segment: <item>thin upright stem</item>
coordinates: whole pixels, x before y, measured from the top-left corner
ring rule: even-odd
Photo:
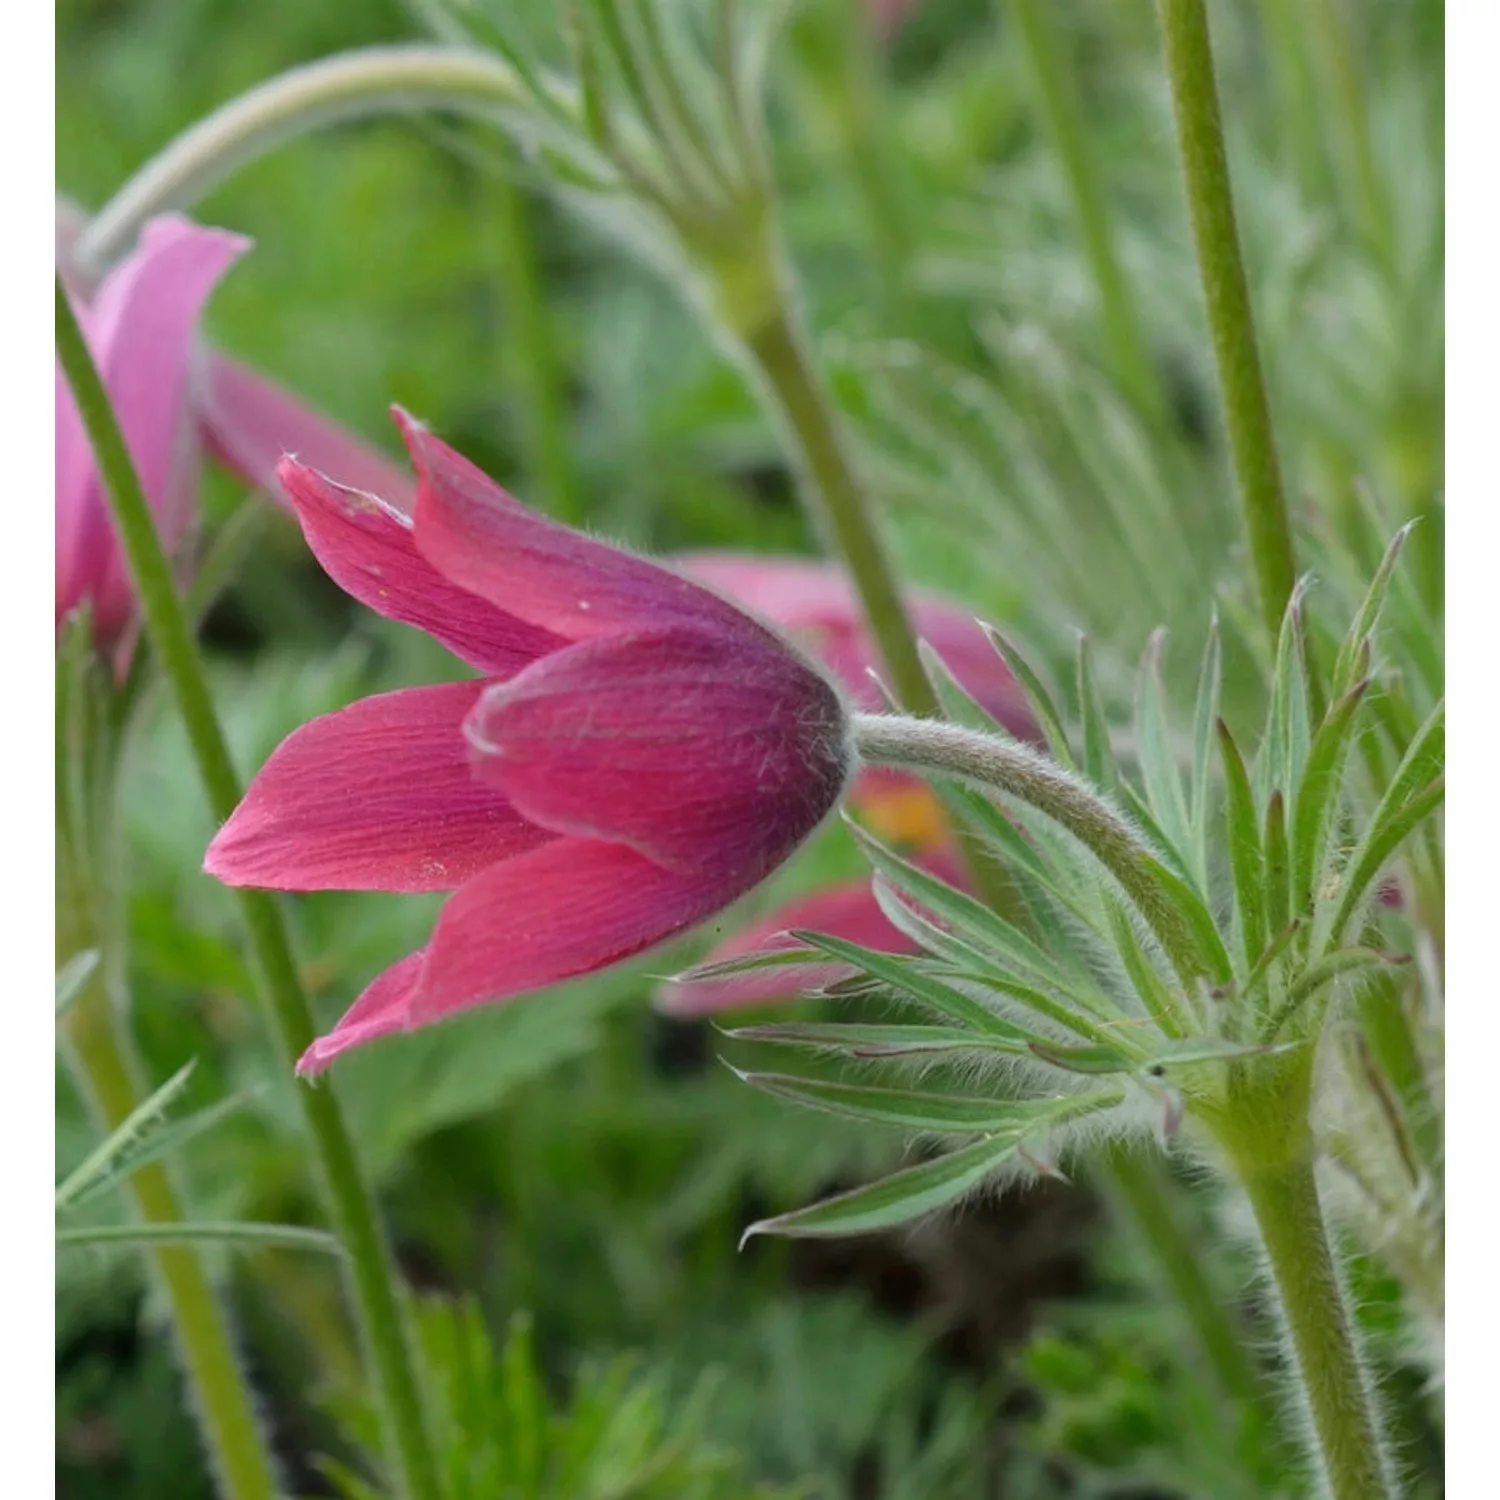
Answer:
[[[1144,415],[1158,418],[1163,412],[1163,394],[1119,257],[1107,198],[1101,187],[1076,90],[1059,42],[1052,0],[1013,0],[1014,15],[1027,50],[1046,128],[1061,161],[1084,246],[1100,297],[1105,335],[1114,372],[1126,394]]]
[[[163,1245],[146,1256],[166,1297],[172,1332],[181,1354],[185,1384],[222,1500],[273,1500],[280,1492],[273,1460],[259,1421],[247,1374],[238,1356],[227,1313],[195,1249]],[[121,1008],[113,1003],[108,960],[95,969],[69,1012],[62,1049],[81,1092],[100,1127],[107,1132],[119,1126],[146,1097],[142,1070]],[[128,1192],[143,1223],[168,1226],[186,1219],[171,1168],[164,1161],[146,1165],[129,1177]]]
[[[1157,0],[1195,246],[1214,349],[1228,437],[1264,622],[1274,643],[1297,577],[1291,530],[1236,223],[1204,0]]]
[[[565,394],[550,315],[544,296],[532,221],[532,206],[522,185],[501,174],[491,188],[496,206],[495,243],[497,264],[511,336],[506,368],[521,407],[529,465],[552,514],[566,523],[576,525],[584,519],[584,497],[568,437]]]
[[[787,294],[783,291],[766,315],[745,331],[732,329],[797,462],[808,507],[831,548],[849,570],[896,698],[912,713],[935,716],[940,710],[921,661],[893,570],[854,459],[829,394],[813,364]]]
[[[1351,1312],[1334,1257],[1311,1160],[1302,1158],[1266,1166],[1252,1152],[1242,1153],[1237,1164],[1265,1248],[1279,1312],[1289,1337],[1292,1373],[1311,1420],[1311,1453],[1319,1469],[1323,1490],[1333,1500],[1392,1500],[1396,1494],[1371,1382],[1359,1356]]]
[[[133,242],[143,224],[157,213],[190,206],[234,171],[286,141],[327,126],[394,111],[422,109],[493,110],[519,104],[525,96],[521,82],[502,60],[478,49],[432,45],[403,45],[360,49],[339,54],[281,73],[214,111],[177,138],[133,176],[80,233],[73,256],[83,275],[96,277]]]
[[[241,800],[240,784],[214,707],[204,667],[123,436],[60,279],[56,286],[56,350],[89,436],[150,640],[177,705],[210,808],[217,820],[226,820]],[[391,1257],[333,1086],[300,1084],[296,1090],[328,1205],[347,1254],[354,1305],[381,1412],[395,1489],[414,1500],[434,1500],[437,1489]],[[277,904],[264,892],[236,889],[255,975],[285,1067],[290,1071],[314,1039],[315,1029]]]

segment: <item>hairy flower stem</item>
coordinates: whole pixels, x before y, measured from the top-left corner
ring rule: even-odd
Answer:
[[[837,414],[809,354],[782,276],[780,293],[748,330],[732,330],[795,458],[811,515],[833,550],[849,569],[896,698],[913,714],[936,715],[940,710],[921,661],[893,570]]]
[[[1157,0],[1193,234],[1214,349],[1226,426],[1263,617],[1270,640],[1275,643],[1297,577],[1292,536],[1237,229],[1204,0]]]
[[[176,702],[211,811],[222,822],[239,804],[241,787],[215,710],[202,661],[123,436],[60,279],[56,282],[56,352],[89,436],[150,640]],[[382,1417],[394,1490],[415,1500],[435,1500],[438,1486],[422,1418],[412,1358],[396,1287],[395,1268],[333,1087],[300,1084],[296,1090],[326,1199],[347,1256],[353,1302]],[[285,1066],[290,1070],[315,1037],[315,1029],[277,904],[266,892],[239,888],[238,897],[255,974]]]
[[[166,210],[190,206],[237,169],[287,141],[320,128],[380,114],[417,109],[494,110],[518,103],[524,94],[512,70],[500,58],[476,49],[439,45],[401,45],[351,50],[281,73],[216,110],[173,141],[135,174],[80,233],[74,257],[83,275],[95,277],[129,248],[145,221]]]
[[[1076,90],[1060,45],[1052,0],[1012,0],[1016,22],[1026,47],[1044,123],[1060,159],[1101,303],[1105,336],[1116,379],[1139,411],[1148,418],[1159,419],[1164,413],[1163,394],[1119,259],[1107,198],[1101,187]]]
[[[1372,1386],[1358,1355],[1352,1315],[1337,1268],[1310,1155],[1267,1164],[1258,1158],[1253,1140],[1242,1151],[1232,1152],[1265,1248],[1276,1299],[1290,1343],[1289,1368],[1310,1419],[1313,1458],[1321,1472],[1322,1491],[1335,1500],[1393,1500],[1397,1492],[1389,1468]]]
[[[1085,784],[1042,755],[1024,745],[951,724],[895,716],[855,714],[853,727],[856,749],[865,762],[963,782],[984,792],[1015,798],[1042,813],[1080,841],[1117,880],[1155,936],[1184,986],[1191,987],[1207,973],[1192,932],[1157,873],[1160,867],[1148,845],[1125,818]]]
[[[192,1408],[205,1446],[218,1494],[225,1500],[273,1500],[281,1491],[246,1373],[238,1357],[227,1313],[196,1249],[164,1246],[149,1250],[147,1258],[164,1293]],[[119,998],[119,963],[106,953],[70,1009],[63,1035],[63,1052],[81,1093],[100,1127],[107,1132],[121,1125],[147,1096],[142,1067],[127,1027],[127,1008]],[[141,1221],[151,1225],[176,1224],[186,1218],[172,1170],[165,1161],[147,1164],[129,1178],[127,1190]],[[59,954],[66,958],[91,946],[76,922],[64,920]]]

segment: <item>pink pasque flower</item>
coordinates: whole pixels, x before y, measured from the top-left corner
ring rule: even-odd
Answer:
[[[145,226],[138,249],[107,275],[87,304],[74,306],[169,553],[179,549],[194,512],[199,458],[199,433],[191,412],[191,390],[200,376],[197,325],[203,306],[220,277],[250,245],[243,237],[168,215]],[[133,593],[82,419],[60,366],[55,368],[56,623],[88,602],[99,642],[107,650],[125,641],[134,615]]]
[[[755,886],[792,853],[839,801],[854,763],[845,708],[832,684],[776,634],[705,587],[528,511],[420,425],[397,413],[419,480],[413,516],[286,459],[279,470],[313,551],[335,582],[377,612],[427,631],[484,676],[370,697],[300,728],[274,752],[208,850],[204,868],[228,883],[291,890],[451,891],[428,945],[382,973],[298,1066],[314,1073],[351,1046],[609,966],[687,930]]]
[[[862,709],[879,710],[881,698],[869,674],[878,659],[851,582],[836,566],[811,560],[707,552],[675,556],[674,565],[768,618],[824,659]],[[1035,743],[1042,738],[1019,685],[973,616],[940,595],[917,590],[906,598],[914,626],[970,695],[1016,737]],[[777,907],[761,919],[712,948],[702,960],[706,964],[785,946],[789,929],[816,930],[886,952],[914,952],[914,945],[883,915],[867,878],[835,884]],[[877,767],[862,772],[849,798],[879,837],[906,848],[919,863],[953,885],[967,886],[967,875],[952,847],[939,802],[925,782]],[[655,990],[654,1005],[670,1015],[691,1017],[783,1000],[831,978],[828,966],[781,965],[724,978],[667,982]]]
[[[197,328],[204,306],[221,276],[252,244],[244,236],[195,224],[180,215],[159,216],[144,226],[136,249],[93,287],[73,261],[73,246],[85,220],[73,206],[59,202],[55,214],[56,262],[110,397],[169,555],[181,553],[194,519],[204,447],[248,483],[276,491],[276,463],[289,450],[411,510],[413,491],[409,478],[364,441],[320,415],[267,379],[202,344]],[[89,602],[97,638],[105,650],[127,652],[135,611],[133,591],[82,420],[62,371],[56,369],[56,623]]]

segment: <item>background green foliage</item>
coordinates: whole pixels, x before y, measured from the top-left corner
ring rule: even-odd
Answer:
[[[498,1422],[517,1400],[555,1401],[555,1454],[611,1464],[588,1413],[625,1406],[613,1443],[659,1455],[666,1478],[624,1494],[926,1497],[1295,1493],[1274,1452],[1248,1476],[1202,1400],[1184,1341],[1088,1187],[1045,1183],[914,1233],[825,1246],[737,1240],[745,1225],[897,1163],[904,1144],[763,1098],[717,1064],[710,1030],[653,1018],[639,969],[471,1017],[340,1063],[350,1111],[414,1285],[470,1298],[476,1314],[424,1314],[429,1339],[493,1339],[494,1379],[468,1420]],[[1212,590],[1226,616],[1226,715],[1238,734],[1264,707],[1221,436],[1150,5],[1058,0],[1054,20],[1080,93],[1170,420],[1149,432],[1109,376],[1092,283],[1007,2],[925,0],[881,56],[847,44],[860,7],[841,0],[794,5],[771,72],[773,141],[786,225],[816,332],[896,525],[904,573],[967,600],[1068,681],[1075,626],[1089,631],[1106,706],[1127,726],[1132,668],[1156,624],[1177,632],[1165,673],[1178,709],[1188,702]],[[774,438],[739,379],[668,288],[530,190],[488,134],[390,119],[301,141],[244,171],[196,212],[257,241],[212,302],[211,337],[392,451],[385,405],[401,402],[531,503],[556,506],[558,477],[537,467],[501,266],[510,215],[521,212],[542,266],[541,318],[558,351],[569,474],[589,528],[648,547],[810,548]],[[1359,98],[1325,109],[1329,36],[1309,28],[1290,67],[1274,24],[1298,7],[1267,0],[1212,6],[1244,236],[1302,545],[1344,620],[1396,525],[1424,516],[1391,608],[1417,704],[1441,691],[1441,36],[1442,4],[1366,3],[1348,31]],[[197,871],[211,829],[170,714],[156,711],[133,744],[128,781],[130,924],[137,1031],[158,1080],[197,1057],[188,1105],[247,1091],[248,1105],[186,1150],[196,1217],[314,1222],[291,1094],[248,1007],[245,963],[227,894]],[[226,0],[73,0],[58,7],[58,189],[94,209],[155,149],[212,106],[282,68],[349,46],[417,35],[421,8],[364,0],[246,6]],[[62,1257],[58,1277],[58,1474],[62,1494],[196,1500],[209,1492],[160,1321],[134,1258],[93,1252]],[[294,725],[363,694],[459,671],[431,642],[355,609],[322,576],[280,516],[208,624],[222,704],[243,766],[255,766]],[[264,1249],[231,1261],[235,1308],[281,1454],[301,1494],[360,1487],[360,1400],[331,1267],[318,1256]],[[424,939],[434,900],[327,894],[292,905],[306,975],[330,1023],[371,974]],[[1407,1415],[1409,1463],[1435,1477],[1433,1418],[1402,1338],[1398,1291],[1371,1269],[1363,1296]],[[750,905],[858,867],[846,836],[836,830]],[[59,1177],[86,1155],[94,1136],[59,1074]],[[215,475],[205,525],[218,525],[244,495]],[[517,1493],[573,1495],[544,1463]],[[1228,1252],[1217,1270],[1229,1295],[1248,1283],[1248,1266]],[[119,1206],[102,1196],[79,1209],[79,1222],[110,1223]]]

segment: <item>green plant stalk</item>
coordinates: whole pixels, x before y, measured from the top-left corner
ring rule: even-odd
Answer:
[[[1062,53],[1053,12],[1054,0],[1012,0],[1015,18],[1027,51],[1045,127],[1059,156],[1102,307],[1105,336],[1116,378],[1137,409],[1149,418],[1158,419],[1164,414],[1163,393],[1118,255],[1107,198],[1101,188],[1074,83]]]
[[[1176,1302],[1195,1338],[1204,1364],[1214,1379],[1222,1396],[1246,1410],[1260,1406],[1262,1382],[1246,1348],[1240,1331],[1204,1272],[1204,1249],[1185,1229],[1172,1201],[1179,1195],[1177,1186],[1153,1159],[1118,1146],[1105,1152],[1106,1189],[1120,1218],[1148,1253],[1168,1295]]]
[[[1265,626],[1272,642],[1277,639],[1296,576],[1292,534],[1237,230],[1204,0],[1157,0],[1195,247],[1211,332],[1228,437]]]
[[[1247,1135],[1243,1148],[1231,1153],[1254,1215],[1266,1253],[1278,1307],[1290,1344],[1290,1368],[1310,1419],[1313,1455],[1321,1471],[1324,1492],[1334,1500],[1394,1500],[1396,1493],[1389,1471],[1371,1384],[1360,1362],[1351,1313],[1338,1271],[1309,1152],[1269,1162],[1259,1159],[1254,1138]]]
[[[895,696],[909,712],[925,716],[939,715],[939,706],[916,647],[915,638],[850,448],[832,401],[814,365],[792,307],[784,273],[772,273],[779,292],[748,328],[731,330],[800,470],[806,503],[827,543],[849,570]]]
[[[281,73],[219,108],[179,136],[135,173],[79,234],[73,256],[83,276],[96,277],[128,249],[146,220],[163,211],[187,208],[238,169],[288,140],[327,126],[391,112],[424,109],[490,112],[519,104],[525,95],[517,77],[503,61],[476,48],[423,44],[364,48],[342,53]]]
[[[139,481],[105,390],[59,278],[55,293],[57,355],[89,435],[149,637],[175,699],[211,811],[218,820],[226,820],[240,801],[241,787],[216,714],[202,662]],[[327,1203],[348,1256],[352,1298],[383,1421],[394,1487],[414,1500],[436,1500],[438,1491],[391,1257],[333,1086],[303,1084],[296,1089]],[[257,982],[285,1065],[290,1071],[316,1035],[277,904],[266,892],[236,889]]]
[[[147,1257],[163,1290],[193,1410],[207,1451],[218,1494],[226,1500],[273,1500],[281,1491],[246,1373],[237,1354],[226,1311],[195,1249],[161,1246]],[[127,1028],[124,1008],[116,1004],[110,971],[117,967],[106,958],[93,972],[71,1010],[64,1031],[64,1054],[80,1091],[101,1128],[107,1132],[119,1126],[144,1099],[143,1071]],[[142,1222],[168,1226],[185,1220],[181,1198],[167,1163],[148,1164],[130,1178],[126,1189]],[[65,934],[63,946],[77,952],[90,945]]]
[[[585,500],[568,438],[566,401],[550,315],[545,302],[531,222],[531,206],[522,185],[501,174],[494,181],[495,226],[494,245],[509,328],[506,370],[521,407],[529,466],[546,499],[549,512],[567,524],[578,525],[584,520]]]

